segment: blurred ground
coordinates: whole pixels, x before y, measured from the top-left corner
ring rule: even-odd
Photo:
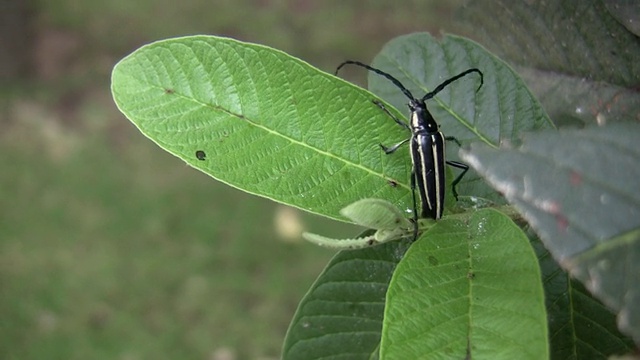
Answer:
[[[278,48],[329,72],[347,57],[368,62],[387,40],[412,31],[438,32],[447,26],[449,17],[460,1],[370,1],[248,0],[118,1],[104,2],[59,0],[31,2],[32,42],[27,42],[31,63],[27,72],[8,80],[0,90],[0,332],[0,359],[276,359],[287,327],[301,297],[333,253],[299,241],[300,226],[328,235],[351,236],[354,228],[304,214],[234,190],[190,168],[143,137],[116,109],[109,94],[109,71],[118,60],[145,43],[164,38],[193,34],[225,35]],[[353,72],[345,75],[364,85],[364,74]],[[14,1],[1,0],[4,8]]]

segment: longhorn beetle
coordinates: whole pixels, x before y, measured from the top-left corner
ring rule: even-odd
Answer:
[[[379,101],[373,99],[373,103],[377,105],[399,125],[411,132],[411,137],[389,147],[379,144],[386,154],[392,154],[401,146],[409,141],[412,164],[411,184],[413,203],[414,227],[413,240],[417,240],[418,230],[418,217],[415,191],[417,186],[422,204],[421,218],[440,219],[443,212],[445,188],[445,163],[463,170],[452,182],[452,193],[457,198],[456,186],[468,170],[468,165],[455,161],[445,161],[445,141],[453,141],[460,145],[456,138],[444,136],[432,115],[427,109],[425,101],[432,98],[451,83],[471,73],[475,72],[480,75],[480,85],[476,91],[483,86],[483,74],[478,68],[472,68],[465,71],[444,81],[432,91],[427,93],[421,98],[415,98],[409,90],[398,80],[390,74],[360,62],[348,60],[337,66],[336,73],[344,66],[350,64],[362,67],[386,78],[399,88],[409,100],[410,118],[409,124],[399,119],[394,115]]]

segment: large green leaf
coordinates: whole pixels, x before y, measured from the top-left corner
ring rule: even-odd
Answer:
[[[513,141],[523,132],[554,127],[540,105],[514,71],[501,60],[489,54],[478,44],[449,34],[438,41],[427,33],[418,33],[398,37],[389,42],[375,58],[374,65],[390,73],[399,80],[416,96],[422,96],[447,79],[469,68],[477,67],[484,73],[484,85],[478,91],[479,77],[474,73],[451,84],[428,103],[429,109],[439,123],[446,136],[453,136],[463,144],[475,141],[481,141],[496,147],[503,141]],[[400,109],[407,109],[408,99],[389,81],[375,74],[369,74],[369,89]],[[458,190],[461,195],[465,194],[488,198],[496,202],[502,197],[471,171],[463,179]],[[447,149],[447,159],[457,160],[458,147],[451,142]]]
[[[283,350],[283,358],[288,360],[335,359],[371,359],[377,356],[381,333],[387,287],[397,263],[401,260],[410,243],[405,241],[388,243],[379,246],[358,250],[340,252],[334,257],[301,302],[288,331]]]
[[[579,125],[620,121],[625,113],[637,118],[640,113],[640,94],[636,91],[640,78],[640,41],[637,35],[638,25],[632,22],[640,17],[640,5],[637,1],[599,0],[565,1],[530,1],[478,0],[468,2],[460,13],[461,25],[469,35],[479,40],[493,52],[515,65],[533,92],[537,94],[551,118],[559,125]]]
[[[640,142],[640,127],[636,123],[604,127],[526,135],[520,147],[507,147],[497,150],[475,143],[469,151],[463,151],[463,159],[468,162],[515,205],[538,233],[557,261],[608,306],[617,312],[620,328],[640,343],[640,312],[636,306],[640,301],[640,185],[640,152],[638,146]]]
[[[160,41],[140,48],[117,64],[112,73],[112,92],[118,107],[144,134],[163,148],[198,169],[225,183],[251,193],[340,220],[339,209],[363,197],[376,197],[389,200],[403,209],[411,208],[407,157],[386,157],[377,145],[398,130],[372,102],[374,95],[282,52],[267,47],[214,36],[194,36]],[[400,186],[391,187],[388,181],[393,181]]]
[[[381,359],[447,358],[462,359],[548,359],[547,323],[541,279],[537,259],[524,233],[506,216],[494,210],[486,209],[475,212],[466,219],[444,219],[431,228],[407,253],[395,272],[389,286],[381,346]]]

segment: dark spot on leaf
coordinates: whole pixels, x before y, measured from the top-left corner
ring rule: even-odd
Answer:
[[[559,233],[566,233],[568,229],[569,225],[569,223],[568,219],[564,216],[560,214],[556,214],[556,221]]]
[[[556,202],[552,200],[549,200],[544,206],[544,210],[545,210],[551,214],[558,215],[560,215],[560,205]]]
[[[475,278],[475,274],[473,272],[469,271],[467,274],[467,278],[470,279],[470,280]]]
[[[388,180],[388,182],[390,186],[395,188],[396,186],[397,188],[398,183],[396,181],[392,180]]]
[[[367,244],[367,245],[371,246],[375,244],[377,242],[373,239],[372,239],[368,241]]]
[[[176,92],[172,89],[165,89],[165,93],[168,94],[172,94]]]
[[[429,263],[433,266],[437,266],[439,263],[439,262],[436,257],[435,257],[431,255],[428,258]]]
[[[195,153],[195,155],[197,159],[202,161],[206,159],[206,153],[202,150],[197,150]]]
[[[582,178],[581,174],[573,170],[570,173],[570,181],[571,185],[576,186],[580,185],[582,182]]]

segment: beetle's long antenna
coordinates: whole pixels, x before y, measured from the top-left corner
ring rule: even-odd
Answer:
[[[483,73],[479,69],[475,68],[471,68],[445,81],[439,85],[432,91],[428,93],[423,96],[422,100],[425,101],[432,98],[441,91],[447,86],[453,82],[466,75],[473,72],[480,74],[481,81],[480,85],[476,91],[477,91],[482,87],[483,83]]]
[[[380,75],[383,76],[392,82],[411,100],[416,100],[412,94],[401,82],[391,75],[381,70],[372,67],[366,64],[362,63],[358,61],[347,60],[338,66],[335,72],[336,75],[341,68],[347,64],[351,64],[363,67]]]

